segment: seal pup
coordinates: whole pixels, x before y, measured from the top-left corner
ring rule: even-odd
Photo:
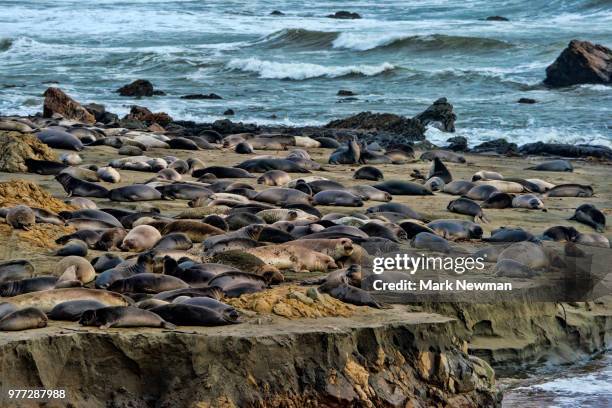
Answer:
[[[6,222],[12,227],[16,229],[22,229],[27,231],[31,229],[36,222],[36,216],[34,212],[30,207],[23,205],[18,205],[11,208],[7,211],[6,218]]]
[[[326,190],[318,193],[314,195],[313,200],[314,205],[342,206],[349,207],[359,207],[363,206],[363,200],[359,197],[347,191],[343,190]]]
[[[476,184],[472,182],[463,180],[456,180],[449,183],[445,183],[442,192],[453,195],[464,195],[468,193],[472,188],[476,186]]]
[[[503,175],[497,172],[482,170],[477,172],[472,176],[472,182],[475,182],[481,180],[502,180],[504,179]]]
[[[131,306],[116,306],[112,307],[105,307],[92,310],[87,310],[83,312],[79,320],[79,324],[86,326],[95,326],[102,329],[113,328],[146,327],[157,327],[169,329],[174,329],[175,325],[166,321],[158,315],[150,311]]]
[[[71,165],[74,166],[79,164],[83,161],[79,154],[78,153],[68,152],[69,153],[65,153],[61,154],[59,160],[63,163],[67,165]]]
[[[529,167],[525,170],[545,171],[562,172],[573,172],[573,167],[570,161],[564,160],[558,159],[560,160],[553,160],[541,163],[535,166]]]
[[[592,204],[581,204],[575,211],[574,215],[570,219],[584,224],[589,226],[593,228],[600,233],[605,231],[606,222],[606,218],[604,214]]]
[[[291,176],[287,173],[283,171],[279,170],[270,170],[265,173],[257,179],[257,184],[263,184],[267,186],[281,186],[291,181]]]
[[[430,177],[424,184],[424,186],[428,189],[433,192],[437,191],[441,191],[444,188],[445,184],[444,180],[443,180],[439,177]]]
[[[115,169],[109,166],[104,166],[106,167],[101,167],[97,169],[96,173],[100,180],[111,183],[118,183],[121,179],[120,173]]]
[[[143,201],[158,200],[162,198],[162,194],[156,189],[144,184],[135,184],[132,185],[120,187],[113,189],[108,192],[108,196],[112,201],[125,202]]]
[[[0,320],[0,331],[18,331],[39,328],[47,327],[47,317],[44,312],[34,307],[27,307],[10,313]]]
[[[580,233],[576,229],[572,227],[560,226],[555,226],[549,228],[543,232],[542,237],[544,239],[556,241],[575,241]]]
[[[572,184],[561,184],[554,187],[547,191],[544,195],[548,197],[589,197],[593,196],[594,192],[592,187],[588,185]]]
[[[366,180],[379,181],[384,180],[384,176],[381,170],[373,166],[364,166],[355,171],[353,175],[353,179],[362,179]]]
[[[427,224],[427,226],[446,239],[458,240],[467,239],[480,239],[483,234],[482,228],[474,222],[454,219],[438,219]]]
[[[544,209],[544,203],[536,196],[532,194],[520,194],[522,195],[515,196],[512,201],[512,207],[515,208],[540,209]]]
[[[261,247],[247,249],[243,251],[259,258],[266,263],[279,269],[285,269],[297,272],[310,271],[321,271],[326,272],[330,269],[335,269],[337,266],[333,258],[322,253],[311,250],[298,244],[292,245],[281,244],[279,245],[269,245]]]

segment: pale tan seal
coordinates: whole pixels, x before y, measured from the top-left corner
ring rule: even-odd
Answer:
[[[332,257],[309,249],[298,245],[270,245],[265,247],[251,248],[243,251],[256,256],[269,265],[274,266],[279,269],[285,269],[297,272],[308,271],[327,271],[338,267]]]
[[[67,256],[58,262],[55,266],[54,271],[55,275],[59,275],[60,277],[58,281],[79,281],[84,284],[88,283],[94,280],[96,276],[95,270],[88,260],[79,256]]]
[[[160,232],[155,228],[149,225],[138,225],[138,226],[129,231],[123,240],[122,245],[121,244],[123,250],[135,252],[141,252],[152,248],[161,238]]]
[[[347,238],[341,238],[337,239],[308,239],[292,241],[281,245],[291,245],[303,247],[329,256],[336,261],[340,260],[342,258],[347,257],[352,255],[354,250],[354,245],[351,239]]]
[[[120,173],[115,169],[111,167],[107,166],[105,167],[100,167],[96,172],[98,177],[103,181],[111,183],[118,183],[121,179]]]
[[[43,311],[33,307],[30,307],[12,312],[0,320],[0,331],[18,331],[45,327],[47,324],[47,317]]]
[[[108,306],[123,306],[128,305],[128,300],[120,294],[103,290],[84,288],[63,288],[61,289],[54,289],[37,292],[33,292],[20,295],[6,299],[7,302],[12,304],[19,308],[34,307],[38,308],[46,313],[51,311],[56,305],[71,300],[96,300]]]
[[[280,170],[271,170],[266,172],[256,180],[258,184],[262,184],[268,186],[281,186],[291,181],[291,176],[284,171]]]

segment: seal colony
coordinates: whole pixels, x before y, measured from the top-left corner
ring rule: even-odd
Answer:
[[[314,130],[256,128],[227,121],[226,128],[178,122],[136,130],[54,116],[0,118],[1,123],[45,144],[60,159],[46,160],[23,157],[27,170],[17,176],[39,183],[45,193],[38,199],[0,196],[0,215],[12,231],[29,230],[40,224],[71,226],[74,232],[55,237],[57,247],[34,266],[27,248],[18,248],[19,258],[5,258],[0,265],[0,330],[23,330],[44,327],[51,320],[65,320],[102,328],[158,327],[169,331],[183,325],[214,326],[244,322],[241,310],[231,305],[248,305],[243,296],[264,298],[272,286],[300,283],[310,287],[305,293],[291,289],[292,303],[317,304],[329,296],[335,300],[316,310],[328,310],[339,304],[380,308],[386,307],[361,288],[361,268],[370,268],[372,256],[382,253],[420,251],[442,254],[487,255],[494,274],[520,278],[540,275],[555,264],[542,245],[542,241],[565,241],[575,244],[610,248],[605,215],[610,211],[610,189],[586,174],[586,170],[605,173],[608,163],[596,164],[564,158],[529,157],[530,163],[510,158],[494,159],[442,149],[424,150],[424,145],[367,142],[358,131],[327,131],[323,137]],[[4,173],[1,179],[18,186],[20,182]],[[491,243],[505,243],[504,250]],[[312,274],[326,277],[312,280]]]

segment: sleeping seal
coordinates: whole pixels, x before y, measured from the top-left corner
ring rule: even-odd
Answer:
[[[480,218],[484,223],[490,222],[483,213],[481,206],[477,203],[467,198],[461,198],[452,201],[448,203],[447,209],[452,212],[473,216],[475,221]]]
[[[83,312],[79,320],[79,324],[86,326],[94,326],[103,329],[111,328],[142,327],[157,327],[169,329],[175,329],[174,324],[168,322],[153,312],[131,306],[114,306],[112,307],[105,307],[92,310],[87,310]]]
[[[78,321],[84,311],[99,309],[107,306],[106,305],[96,300],[71,300],[58,304],[48,313],[48,317],[52,320],[71,321]]]
[[[363,202],[361,198],[347,191],[341,190],[326,190],[318,193],[314,195],[313,200],[313,204],[316,205],[342,206],[351,207],[359,207],[363,206]]]
[[[129,231],[123,240],[121,247],[123,250],[135,252],[141,252],[150,249],[157,244],[157,243],[161,238],[160,232],[154,227],[147,225],[139,225]]]
[[[550,161],[544,162],[534,166],[526,168],[526,170],[546,171],[561,172],[573,172],[573,168],[571,163],[566,160],[552,160]]]
[[[545,193],[545,196],[550,197],[589,197],[593,196],[593,189],[590,185],[570,184],[562,184],[553,187]]]
[[[283,171],[279,170],[270,170],[265,173],[257,179],[257,184],[263,184],[267,186],[281,186],[291,181],[291,176],[287,173]]]
[[[159,200],[162,198],[162,194],[156,189],[144,184],[136,184],[132,185],[120,187],[110,190],[109,195],[110,200],[114,201],[125,202]]]
[[[378,168],[371,166],[364,166],[355,171],[353,178],[356,179],[362,179],[366,180],[379,181],[384,180],[384,176],[382,172]]]
[[[29,307],[12,312],[0,320],[0,331],[18,331],[46,327],[47,325],[47,317],[44,312],[34,307]]]
[[[23,205],[18,205],[9,209],[6,214],[6,222],[12,227],[16,229],[30,230],[32,226],[36,223],[36,217],[34,211],[30,207]]]
[[[179,303],[173,303],[156,307],[149,310],[164,319],[177,325],[196,326],[218,326],[239,323],[236,313],[229,309],[225,310],[212,309],[204,306]]]
[[[419,196],[426,195],[433,195],[433,193],[425,187],[419,184],[414,183],[405,181],[397,180],[390,180],[382,183],[376,184],[373,187],[386,192],[393,195],[415,195]]]
[[[536,196],[532,194],[522,194],[513,198],[512,203],[512,207],[515,208],[540,209],[544,209],[544,203]]]
[[[462,239],[479,239],[482,237],[483,231],[479,225],[473,222],[453,219],[438,219],[427,224],[427,226],[443,237],[447,239],[457,240]]]
[[[349,141],[348,140],[346,145],[340,147],[330,155],[328,163],[333,165],[344,164],[355,164],[360,162],[361,158],[361,150],[359,145],[355,139],[353,139]]]

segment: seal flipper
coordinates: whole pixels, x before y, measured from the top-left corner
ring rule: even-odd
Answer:
[[[161,327],[168,330],[175,330],[177,326],[171,323],[164,320],[165,321],[162,321]]]

